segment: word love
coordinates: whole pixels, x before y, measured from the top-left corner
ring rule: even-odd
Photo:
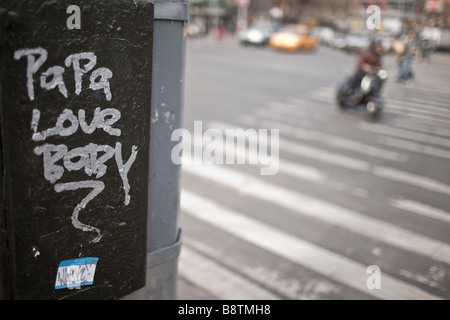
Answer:
[[[69,55],[64,62],[66,67],[72,66],[74,75],[75,85],[75,94],[79,96],[82,91],[82,80],[83,76],[91,71],[89,88],[93,90],[103,90],[107,101],[111,101],[112,97],[109,80],[113,75],[111,70],[103,67],[93,70],[97,63],[97,56],[92,52],[84,52]],[[31,49],[22,49],[14,52],[14,59],[19,60],[25,56],[27,59],[27,69],[26,73],[27,83],[26,85],[29,99],[33,101],[35,99],[34,76],[48,59],[48,51],[40,47]],[[57,87],[60,93],[66,98],[68,97],[68,91],[64,81],[63,75],[65,72],[65,68],[61,66],[52,66],[40,74],[40,85],[42,89],[51,90]]]
[[[46,140],[49,137],[58,135],[64,137],[70,136],[78,131],[79,127],[81,127],[82,131],[87,134],[92,134],[97,129],[101,129],[110,135],[115,136],[121,136],[121,130],[116,128],[112,128],[112,125],[116,123],[121,117],[120,111],[114,108],[110,108],[103,110],[97,107],[94,112],[93,118],[90,124],[87,123],[86,118],[85,110],[81,108],[78,112],[78,117],[74,115],[73,111],[69,109],[65,109],[59,116],[54,127],[38,132],[38,129],[41,113],[39,109],[33,109],[32,120],[31,126],[33,131],[32,140],[37,142]],[[66,124],[70,124],[67,127]]]

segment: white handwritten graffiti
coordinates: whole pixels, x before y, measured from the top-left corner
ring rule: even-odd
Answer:
[[[72,214],[72,223],[75,228],[87,232],[97,232],[97,237],[90,242],[98,243],[102,237],[101,230],[83,223],[79,220],[80,211],[85,209],[91,201],[104,191],[105,185],[103,181],[95,180],[104,177],[108,170],[107,162],[114,157],[118,173],[122,181],[124,193],[124,205],[130,205],[130,185],[128,179],[128,174],[138,154],[137,146],[132,146],[128,159],[124,163],[121,142],[116,142],[114,146],[91,143],[69,150],[66,144],[56,144],[47,143],[36,146],[33,151],[35,155],[42,156],[44,178],[53,185],[55,192],[59,193],[84,189],[92,189],[90,193],[77,204]],[[37,108],[33,109],[31,115],[31,140],[36,143],[45,142],[53,137],[68,137],[80,132],[89,135],[93,134],[96,130],[101,130],[111,136],[119,137],[123,134],[120,129],[113,126],[121,119],[121,112],[114,108],[101,108],[96,106],[93,113],[89,114],[90,124],[86,119],[86,109],[80,109],[76,112],[68,108],[64,109],[55,120],[55,125],[46,129],[40,128],[41,110]],[[114,76],[110,69],[101,67],[94,70],[97,63],[97,56],[92,52],[83,52],[69,55],[63,62],[66,67],[72,66],[75,84],[74,93],[79,96],[83,89],[83,77],[89,73],[89,89],[95,91],[102,90],[107,101],[112,101],[112,95],[109,80]],[[26,84],[28,97],[31,101],[35,100],[35,81],[34,77],[47,60],[49,52],[42,48],[16,50],[13,59],[18,60],[25,56],[27,61]],[[70,96],[64,81],[65,68],[61,66],[52,66],[40,74],[40,88],[49,91],[57,88],[60,93],[66,98]],[[71,182],[59,182],[66,173],[83,170],[91,180]]]
[[[27,72],[26,72],[28,96],[32,102],[35,98],[34,83],[33,75],[36,74],[46,61],[48,56],[47,50],[41,48],[23,49],[15,51],[14,56],[15,61],[27,56]],[[82,79],[83,75],[93,70],[97,63],[97,56],[92,52],[85,52],[69,55],[65,60],[65,66],[69,68],[72,64],[74,74],[75,86],[75,94],[78,95],[82,92]],[[50,90],[58,87],[59,92],[65,97],[68,98],[68,93],[63,76],[65,69],[60,66],[55,66],[49,68],[40,75],[40,84],[42,89]],[[112,71],[107,68],[101,68],[94,70],[91,74],[89,88],[93,90],[103,90],[107,101],[111,101],[112,97],[109,80],[113,75]],[[88,60],[84,65],[80,62]]]

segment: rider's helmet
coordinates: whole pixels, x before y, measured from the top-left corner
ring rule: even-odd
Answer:
[[[372,38],[371,47],[372,51],[377,55],[380,55],[383,51],[383,44],[381,39],[379,38],[374,38],[373,40]],[[377,47],[381,49],[376,50]]]
[[[378,46],[376,45],[382,46],[382,40],[379,38],[374,38],[371,43],[372,47]]]

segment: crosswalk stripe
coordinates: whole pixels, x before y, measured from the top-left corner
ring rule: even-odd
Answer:
[[[371,166],[368,162],[359,159],[330,152],[305,145],[288,141],[280,138],[279,141],[279,148],[289,153],[303,156],[304,157],[320,161],[326,163],[339,166],[346,168],[355,170],[360,171],[370,171]],[[227,128],[231,128],[234,127],[226,123],[218,122],[213,122],[209,124],[215,128],[223,130]],[[260,146],[263,144],[260,142]]]
[[[179,257],[179,263],[178,274],[182,277],[200,287],[204,290],[210,293],[219,299],[224,300],[279,300],[280,298],[243,277],[223,267],[218,263],[204,257],[188,247],[184,246]]]
[[[262,120],[261,124],[268,127],[278,128],[282,134],[287,134],[303,140],[318,141],[333,147],[355,152],[376,158],[386,159],[391,161],[406,162],[409,157],[405,154],[401,154],[397,152],[373,146],[369,144],[354,140],[340,137],[313,130],[308,130],[283,124],[280,122]]]
[[[441,107],[433,106],[421,103],[416,103],[411,101],[407,101],[389,98],[389,106],[394,106],[408,110],[413,110],[417,112],[424,113],[433,114],[437,116],[445,116],[450,117],[450,109]],[[393,102],[394,104],[391,103]]]
[[[322,123],[325,119],[325,115],[324,114],[325,112],[330,113],[331,110],[327,110],[326,108],[324,112],[323,113],[321,109],[320,112],[316,112],[318,111],[313,109],[293,108],[288,106],[288,105],[281,103],[271,103],[269,107],[269,109],[277,112],[286,114],[306,116],[313,119],[317,121],[322,121]],[[257,112],[261,113],[260,114],[264,115],[268,115],[267,110],[263,109]],[[269,114],[269,115],[273,114],[273,112]]]
[[[437,118],[420,114],[423,113],[440,117],[450,117],[450,110],[443,108],[408,101],[404,101],[390,98],[387,100],[385,112],[408,116],[408,117],[419,118],[425,120],[448,124],[450,123],[450,121],[446,119]],[[319,88],[311,92],[311,98],[318,101],[323,102],[330,103],[330,102],[334,103],[335,89],[333,88]],[[396,103],[397,105],[390,103],[392,102]]]
[[[450,123],[450,121],[446,119],[437,118],[426,115],[420,114],[413,112],[405,112],[405,110],[399,110],[394,108],[390,108],[389,105],[384,109],[384,113],[399,115],[415,119],[415,120],[432,125],[437,124],[444,126],[448,126]],[[334,103],[332,99],[321,95],[315,95],[311,98],[317,101],[328,104],[330,103]]]
[[[377,139],[382,143],[388,146],[394,147],[396,148],[424,154],[432,156],[441,158],[450,159],[450,150],[447,150],[425,144],[418,143],[416,142],[403,139],[389,137],[381,136]]]
[[[409,105],[432,110],[445,113],[446,114],[450,114],[450,110],[447,108],[448,104],[447,102],[432,101],[418,98],[408,99],[408,101],[402,100],[397,99],[392,97],[388,97],[386,101],[397,103],[406,103]],[[334,87],[319,87],[311,91],[311,94],[313,97],[316,96],[333,99],[335,97],[337,89]]]
[[[393,126],[401,128],[415,131],[419,131],[425,133],[437,135],[442,136],[449,138],[450,138],[450,130],[433,126],[425,125],[427,124],[415,123],[410,121],[406,121],[402,119],[398,119],[393,121]]]
[[[284,160],[280,160],[278,166],[281,172],[290,175],[290,176],[300,178],[300,179],[320,184],[324,184],[327,180],[326,175],[319,170],[315,168],[290,162]]]
[[[340,286],[320,276],[315,277],[303,276],[292,278],[282,274],[277,270],[270,269],[264,265],[251,266],[245,265],[234,256],[228,255],[224,256],[223,251],[211,244],[196,240],[186,236],[183,240],[185,245],[219,262],[224,266],[232,270],[238,270],[241,274],[255,282],[261,284],[272,292],[287,299],[298,300],[314,300],[326,298],[331,294],[338,294],[343,291]]]
[[[279,139],[279,145],[280,149],[292,154],[300,155],[304,157],[317,160],[328,164],[335,165],[358,171],[363,171],[370,172],[376,176],[403,183],[430,191],[446,194],[449,194],[450,186],[442,182],[427,177],[388,167],[380,167],[374,166],[369,162],[318,149],[281,139]],[[447,155],[446,150],[434,148],[430,146],[424,149],[416,145],[411,146],[411,143],[400,141],[392,141],[393,139],[382,138],[381,140],[385,143],[412,151],[417,151],[431,155],[445,158]],[[213,124],[215,128],[225,130],[232,127],[222,122],[210,122],[209,127]],[[290,165],[287,161],[286,171],[290,170],[293,174],[295,164]],[[307,167],[311,174],[315,169],[311,167]],[[258,143],[267,149],[263,142]],[[323,176],[317,179],[317,181],[321,180]],[[300,167],[298,172],[302,171]]]
[[[448,126],[450,123],[450,121],[445,119],[440,119],[424,115],[421,115],[413,112],[407,113],[393,109],[389,109],[384,112],[407,117],[413,118],[416,121],[423,123],[425,123],[431,125]]]
[[[415,113],[435,116],[441,118],[449,118],[450,121],[450,114],[448,114],[441,112],[437,113],[439,112],[432,111],[425,109],[421,109],[413,107],[409,105],[404,105],[391,104],[387,105],[387,110],[394,109],[400,110],[402,112],[406,114]]]
[[[418,105],[426,105],[430,103],[431,103],[436,106],[440,106],[445,108],[442,109],[447,109],[444,107],[448,107],[448,101],[444,102],[443,101],[439,101],[435,98],[434,97],[432,101],[425,99],[417,98],[413,98],[408,101],[410,101],[415,103]]]
[[[404,93],[404,89],[412,89],[416,92],[421,91],[426,91],[441,94],[448,94],[448,91],[440,90],[436,88],[438,86],[435,86],[435,88],[426,87],[419,84],[415,84],[414,83],[413,88],[406,88],[402,85],[401,84],[397,85],[395,84],[390,87],[390,90],[395,91],[402,94]]]
[[[258,109],[255,114],[259,118],[263,118],[276,119],[282,121],[291,120],[294,118],[297,123],[302,121],[306,121],[310,122],[312,120],[321,123],[327,122],[326,118],[321,115],[317,113],[312,113],[307,111],[287,110],[277,110],[270,107],[270,109]]]
[[[367,267],[352,260],[280,231],[256,220],[244,216],[236,212],[224,208],[212,202],[187,191],[183,190],[181,198],[182,209],[190,215],[208,223],[219,229],[264,249],[276,255],[280,256],[353,288],[378,298],[391,300],[436,299],[440,298],[385,274],[382,275],[381,290],[368,290],[367,285]]]
[[[450,264],[450,246],[446,243],[423,236],[380,220],[365,216],[352,210],[278,186],[266,182],[254,177],[233,170],[211,165],[196,166],[187,164],[183,167],[185,171],[203,178],[231,188],[241,193],[266,201],[270,202],[299,214],[323,221],[327,223],[345,228],[351,231],[400,248]]]
[[[450,213],[445,211],[416,201],[405,199],[392,199],[390,202],[393,207],[427,217],[442,221],[443,222],[450,223]]]
[[[263,156],[262,158],[259,153],[251,148],[248,148],[240,143],[235,144],[235,143],[227,140],[224,144],[223,157],[231,150],[232,154],[234,154],[235,158],[245,159],[245,163],[250,163],[250,159],[256,160],[254,164],[265,166],[271,164],[283,173],[287,174],[293,177],[299,178],[303,180],[319,184],[323,184],[327,179],[326,175],[319,170],[313,167],[300,164],[281,159],[270,159]],[[207,142],[203,143],[207,145]]]
[[[419,187],[423,189],[447,195],[450,195],[450,186],[444,183],[431,178],[418,175],[400,170],[394,168],[386,167],[374,167],[374,174],[381,177],[395,181],[404,183]]]
[[[385,125],[379,124],[363,123],[359,123],[357,127],[361,130],[380,134],[385,135],[393,136],[410,140],[432,144],[446,147],[450,147],[450,139],[447,139],[423,133],[413,132],[413,131],[395,128]]]

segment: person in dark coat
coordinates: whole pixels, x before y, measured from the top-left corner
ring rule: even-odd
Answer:
[[[381,40],[376,39],[372,41],[372,42],[369,48],[368,48],[360,54],[357,65],[356,72],[354,76],[350,81],[350,85],[353,90],[360,86],[361,82],[365,75],[373,70],[373,68],[380,67],[382,66],[382,57],[383,49]]]

